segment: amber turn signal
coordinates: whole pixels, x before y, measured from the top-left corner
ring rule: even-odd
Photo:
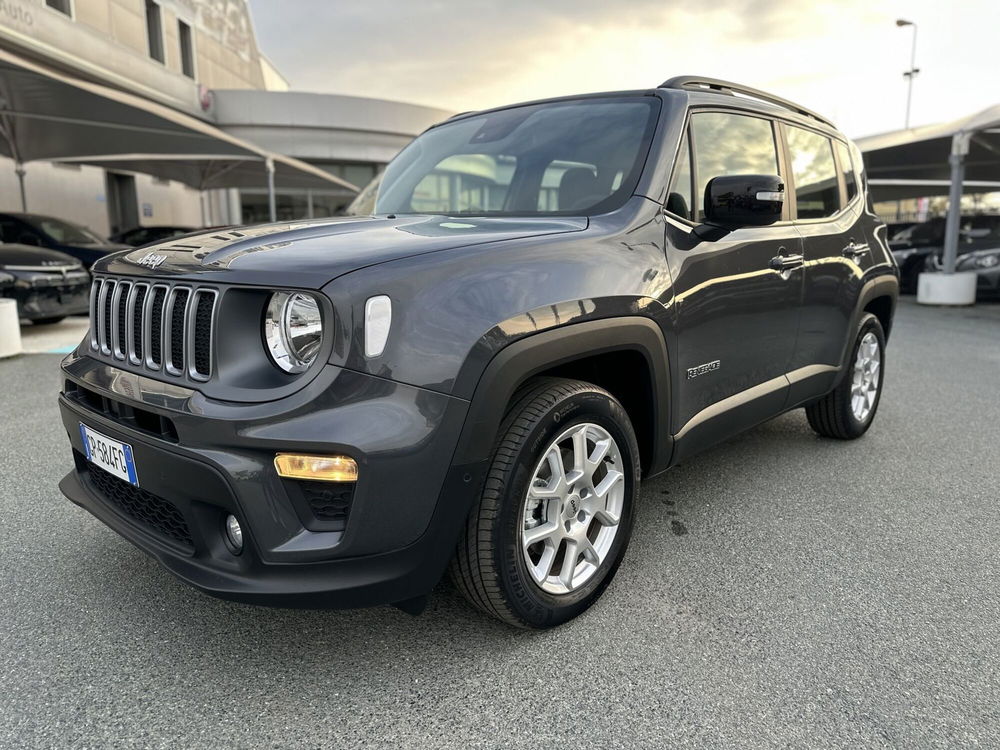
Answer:
[[[280,476],[288,478],[319,481],[342,482],[355,482],[358,478],[358,467],[356,461],[350,457],[338,455],[326,456],[280,453],[275,456],[274,463],[276,471]]]

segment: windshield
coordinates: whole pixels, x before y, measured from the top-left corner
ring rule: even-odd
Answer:
[[[30,223],[57,242],[64,244],[105,244],[104,240],[86,228],[51,217],[33,216],[26,218]]]
[[[376,201],[375,213],[465,215],[504,214],[513,215],[592,214],[610,211],[624,203],[635,188],[649,147],[660,101],[653,97],[633,97],[575,100],[522,106],[458,120],[431,129],[412,142],[386,168]]]

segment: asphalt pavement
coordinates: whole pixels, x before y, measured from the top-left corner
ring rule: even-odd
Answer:
[[[415,618],[391,608],[338,612],[272,610],[217,601],[188,588],[59,493],[56,484],[72,463],[55,404],[59,355],[34,354],[0,362],[0,747],[550,747],[891,748],[1000,747],[1000,304],[964,309],[927,309],[905,301],[889,344],[886,389],[874,426],[865,438],[849,443],[818,439],[798,410],[708,451],[644,486],[632,545],[615,581],[592,611],[554,632],[527,633],[490,621],[469,607],[449,584],[439,586],[426,613]]]

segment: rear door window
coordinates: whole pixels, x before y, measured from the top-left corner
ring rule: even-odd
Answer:
[[[816,219],[829,217],[837,213],[841,208],[838,180],[830,139],[815,132],[788,125],[787,132],[788,147],[791,155],[798,219]]]

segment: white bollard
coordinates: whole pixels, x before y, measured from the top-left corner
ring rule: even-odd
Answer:
[[[977,274],[973,272],[959,272],[951,274],[941,273],[921,273],[918,278],[917,302],[926,305],[974,305],[976,298]]]
[[[16,300],[0,298],[0,358],[13,356],[22,353],[19,316]]]

